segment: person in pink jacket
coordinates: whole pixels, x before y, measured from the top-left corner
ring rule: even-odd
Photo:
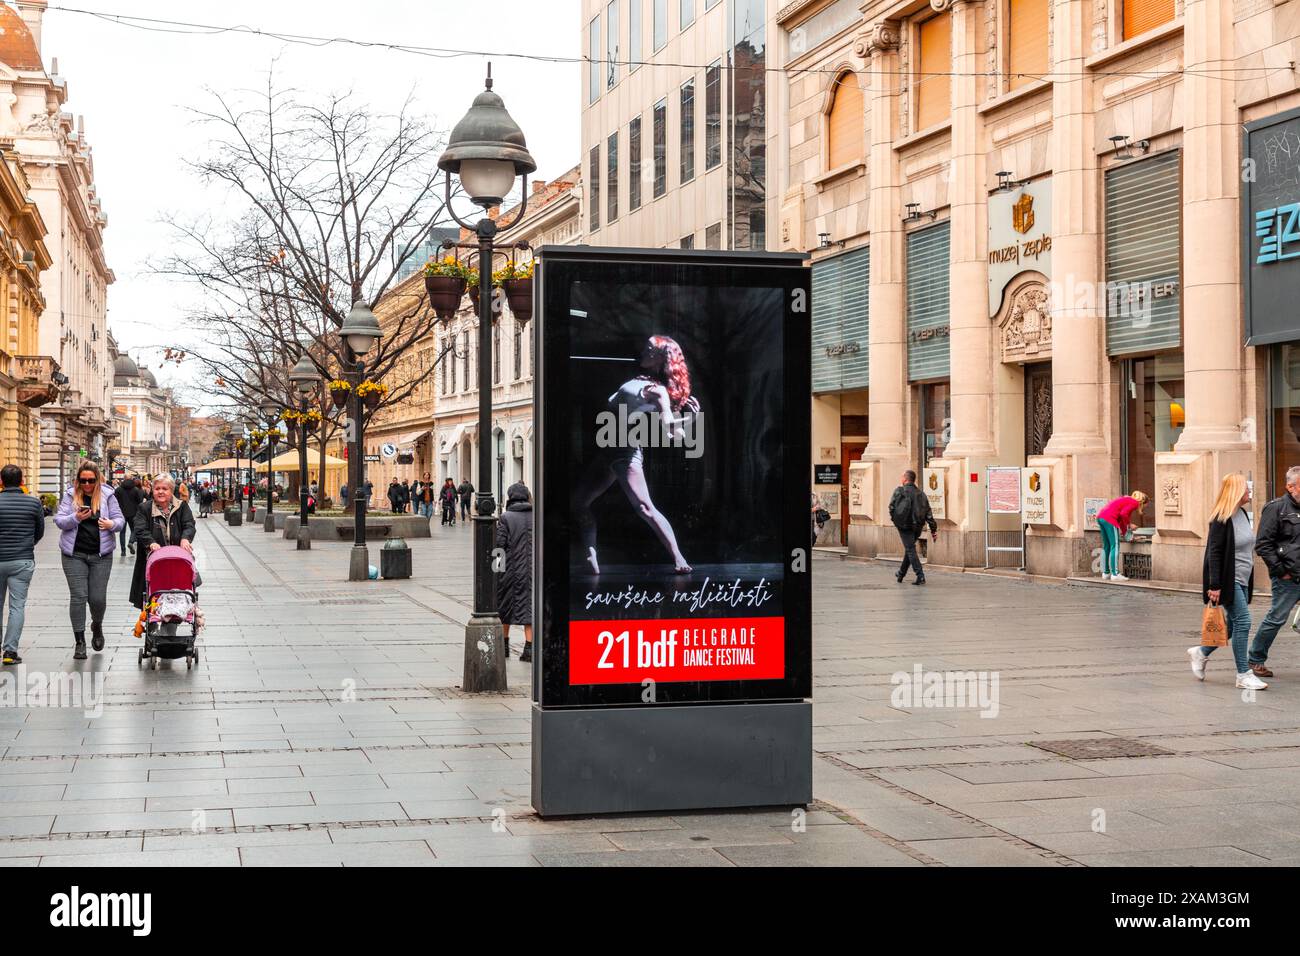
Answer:
[[[1105,580],[1125,581],[1129,579],[1119,571],[1119,541],[1129,530],[1135,515],[1139,514],[1149,499],[1142,491],[1135,490],[1130,495],[1118,497],[1109,502],[1098,512],[1097,521],[1101,533],[1102,551],[1101,577]]]

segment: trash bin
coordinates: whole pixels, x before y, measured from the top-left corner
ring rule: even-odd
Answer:
[[[380,571],[383,579],[399,579],[410,578],[412,574],[412,567],[411,550],[403,538],[395,537],[387,540],[380,552]]]

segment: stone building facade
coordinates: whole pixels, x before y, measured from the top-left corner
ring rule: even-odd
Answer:
[[[1289,68],[1300,34],[1297,5],[1216,0],[798,0],[778,11],[773,55],[785,69],[786,114],[775,247],[812,253],[814,329],[813,465],[840,465],[839,483],[816,488],[844,521],[843,539],[856,555],[898,553],[886,505],[903,469],[915,469],[942,519],[930,560],[957,567],[1024,563],[1031,572],[1061,576],[1090,573],[1098,544],[1093,517],[1100,503],[1136,488],[1151,496],[1125,560],[1132,576],[1199,582],[1208,507],[1224,474],[1240,470],[1253,480],[1257,503],[1280,492],[1285,467],[1300,459],[1300,320],[1283,316],[1286,289],[1300,293],[1300,265],[1293,264],[1300,200],[1300,78]],[[986,546],[1019,547],[1025,523],[1024,552],[986,552]],[[1243,278],[1260,292],[1243,308]]]
[[[128,422],[125,433],[121,437],[121,462],[126,471],[142,475],[153,475],[171,471],[178,465],[178,453],[172,448],[172,395],[170,390],[159,386],[155,376],[147,367],[141,367],[124,351],[115,357],[112,401],[117,410]]]

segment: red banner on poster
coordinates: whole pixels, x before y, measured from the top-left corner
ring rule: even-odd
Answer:
[[[784,677],[784,617],[639,620],[571,621],[569,629],[569,672],[571,684],[639,683],[646,679],[662,682],[780,679]]]

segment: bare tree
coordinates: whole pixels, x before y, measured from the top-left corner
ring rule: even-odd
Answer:
[[[409,98],[395,115],[379,115],[344,93],[315,98],[276,88],[270,79],[264,91],[234,95],[212,94],[212,106],[193,113],[214,131],[212,153],[191,163],[202,183],[229,197],[220,214],[189,221],[169,218],[178,240],[174,250],[153,265],[156,272],[196,284],[204,301],[186,317],[200,344],[180,357],[203,368],[203,387],[214,397],[237,407],[272,400],[294,408],[298,399],[286,381],[288,367],[305,351],[326,380],[356,374],[338,330],[355,302],[374,306],[397,287],[402,269],[434,227],[450,221],[443,196],[443,175],[435,165],[445,137],[417,115]],[[402,359],[414,346],[433,337],[438,322],[417,279],[385,308],[382,339],[365,358],[365,376],[388,385],[387,405],[404,401],[431,371]],[[325,475],[325,443],[338,427],[331,422],[321,427],[320,474]],[[349,483],[356,488],[364,468],[360,461],[349,462]],[[320,409],[327,423],[331,407],[322,393]],[[374,412],[355,403],[358,413],[367,420]]]

